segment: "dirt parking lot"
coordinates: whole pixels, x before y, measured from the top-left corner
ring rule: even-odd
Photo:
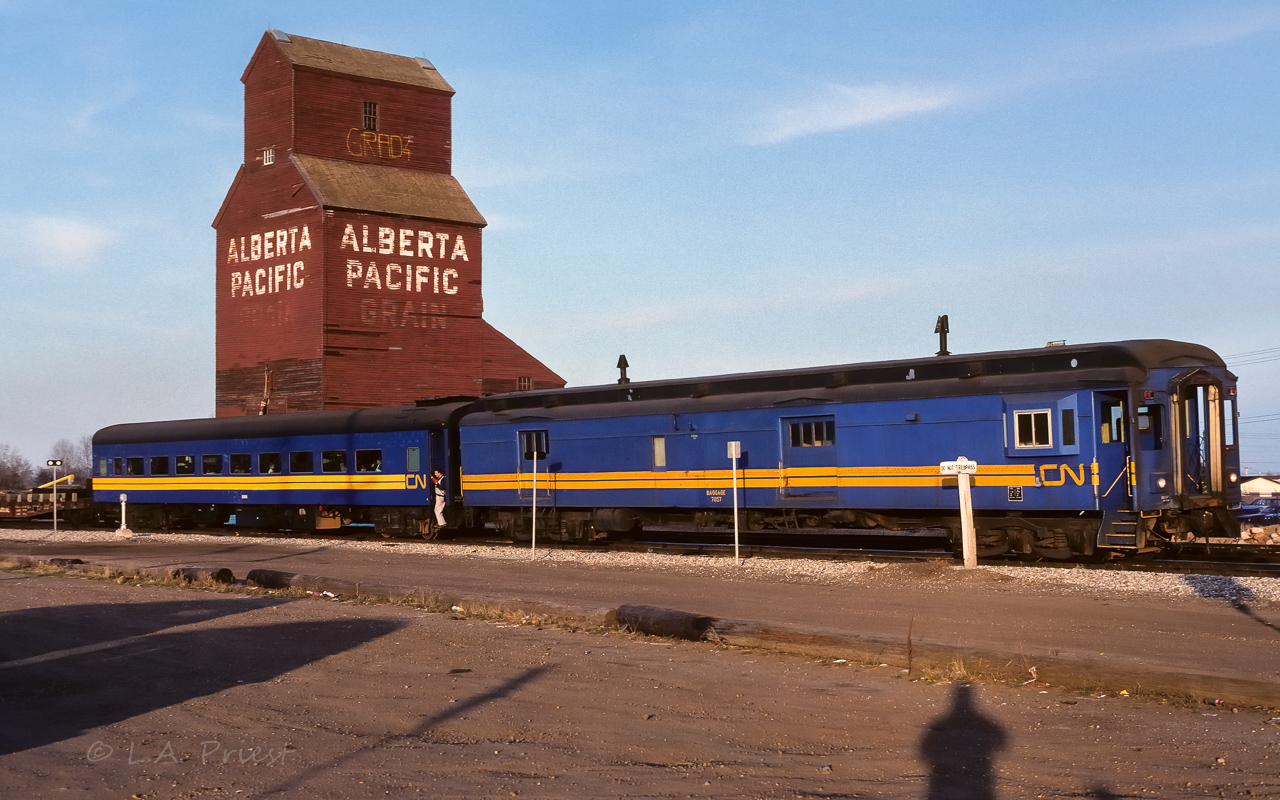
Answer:
[[[1038,683],[1020,687],[915,680],[897,670],[613,633],[588,633],[458,618],[409,608],[217,593],[0,572],[0,794],[16,798],[488,797],[787,798],[1280,797],[1276,769],[1280,727],[1264,709],[1182,705],[1066,692]]]

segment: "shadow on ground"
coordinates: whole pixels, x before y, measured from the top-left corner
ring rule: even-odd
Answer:
[[[0,615],[0,755],[55,743],[104,725],[238,686],[269,680],[310,663],[356,647],[397,630],[402,623],[383,619],[354,619],[257,625],[232,624],[225,627],[172,628],[225,617],[284,602],[258,599],[223,599],[173,602],[63,606],[12,611]]]

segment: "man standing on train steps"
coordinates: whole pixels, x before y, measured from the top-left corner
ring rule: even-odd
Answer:
[[[434,510],[438,527],[443,528],[446,524],[444,516],[444,511],[446,500],[446,481],[441,471],[437,469],[432,472],[432,478],[434,498]]]

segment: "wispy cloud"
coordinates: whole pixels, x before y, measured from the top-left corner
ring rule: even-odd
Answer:
[[[104,226],[71,218],[41,216],[0,217],[0,236],[10,243],[9,252],[15,262],[53,272],[72,272],[84,270],[96,264],[103,254],[117,239],[116,232]]]
[[[880,83],[852,86],[832,83],[825,86],[808,98],[797,103],[777,106],[765,112],[759,129],[753,139],[754,144],[773,144],[805,136],[851,129],[940,111],[962,104],[970,95],[956,87]]]

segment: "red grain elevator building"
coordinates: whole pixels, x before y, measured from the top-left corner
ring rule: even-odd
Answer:
[[[451,102],[454,90],[428,61],[267,31],[245,70],[244,160],[217,215],[216,416],[409,404],[420,399],[563,386],[565,381],[482,319],[482,231],[486,223],[451,173]]]

